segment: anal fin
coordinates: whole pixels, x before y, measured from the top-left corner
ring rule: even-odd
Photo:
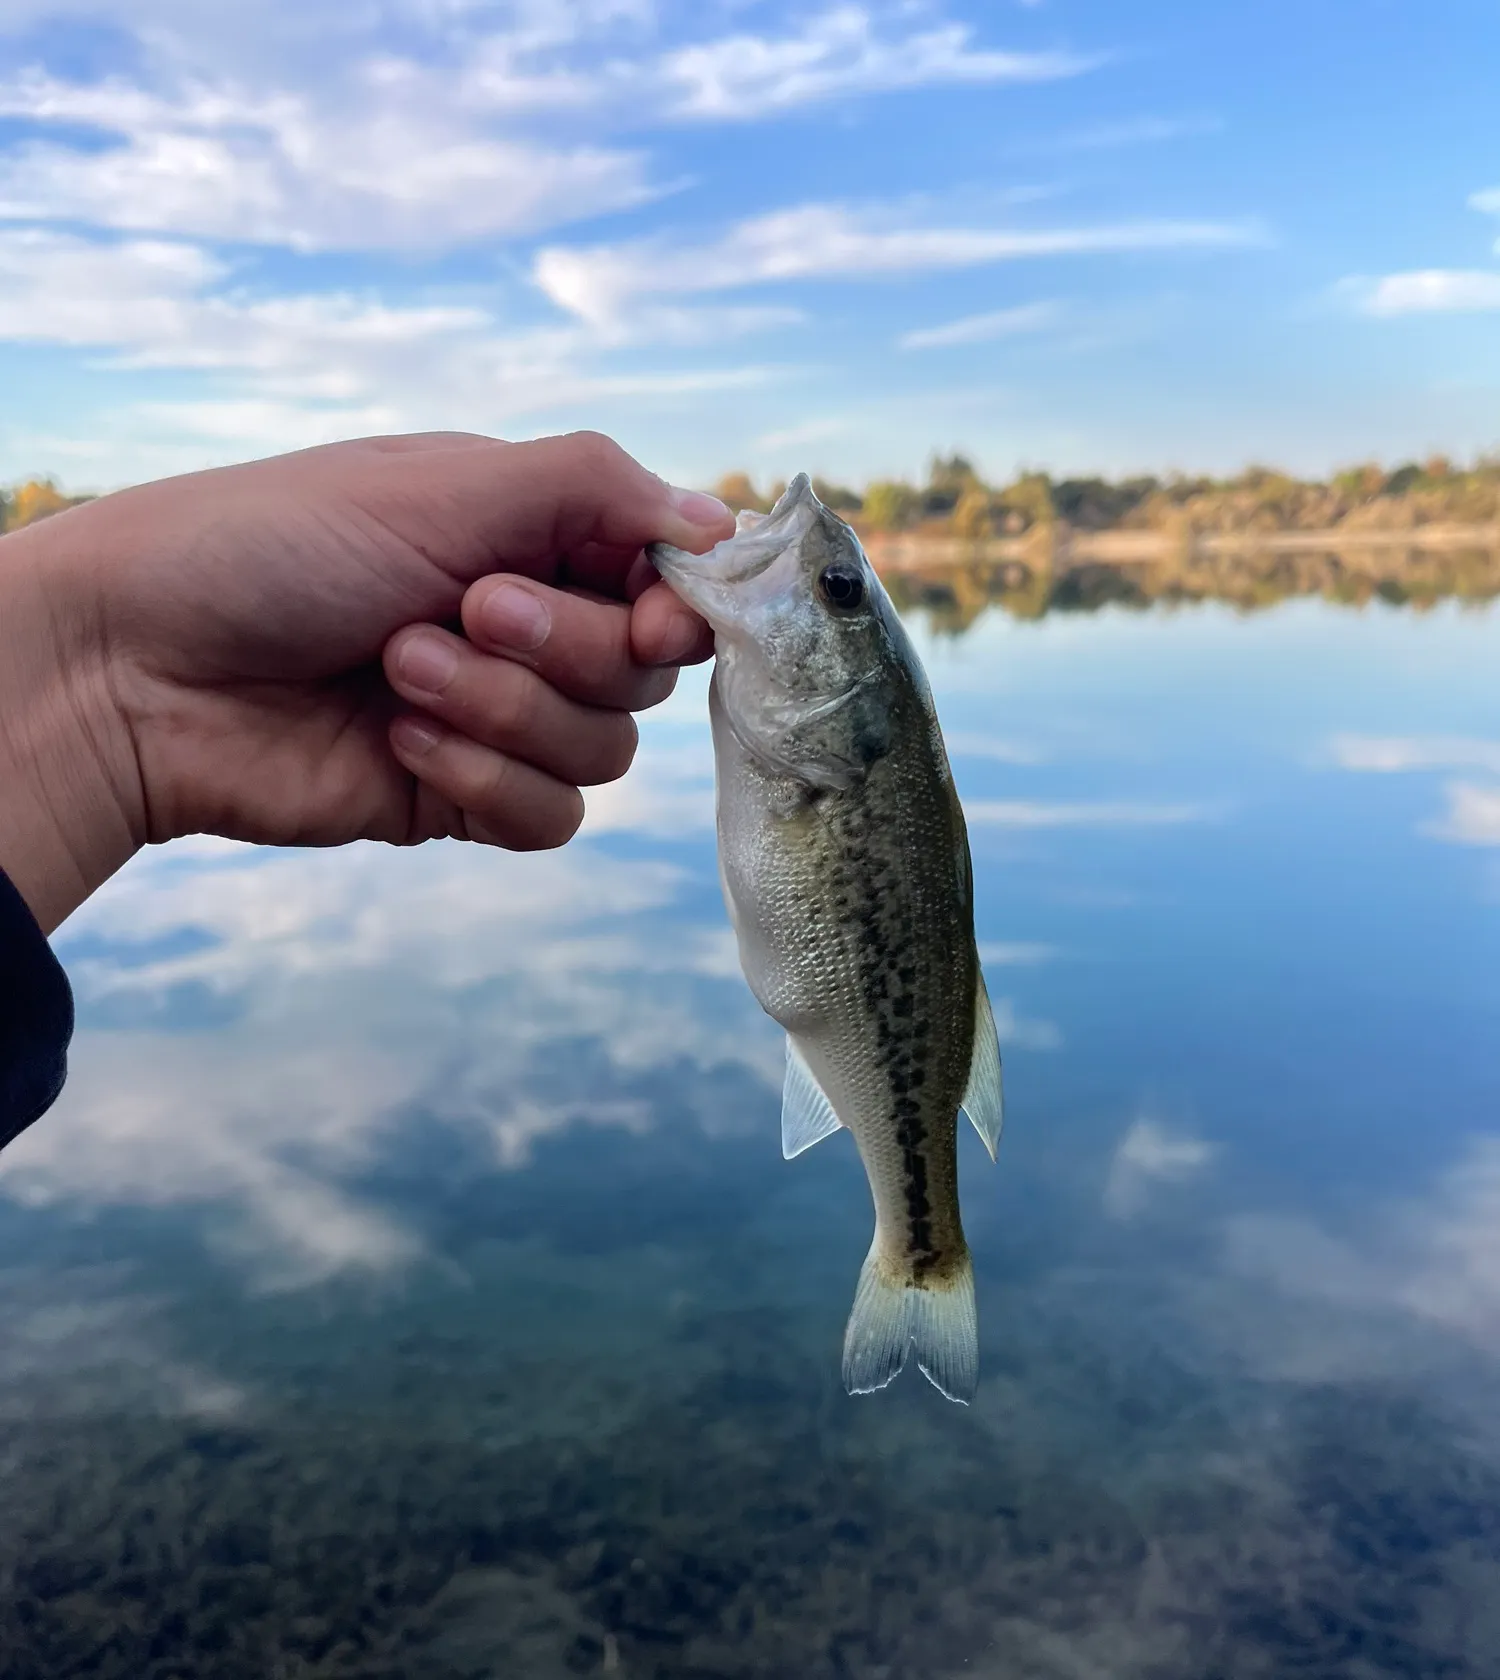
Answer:
[[[786,1043],[786,1068],[783,1095],[782,1124],[783,1156],[790,1160],[840,1128],[841,1123],[829,1099],[809,1067],[792,1037],[788,1035]]]
[[[992,1159],[996,1157],[1003,1124],[1003,1098],[1000,1054],[997,1031],[982,972],[977,978],[974,1041],[968,1083],[961,1101],[961,1106],[983,1141]]]

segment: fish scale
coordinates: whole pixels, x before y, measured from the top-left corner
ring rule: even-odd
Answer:
[[[761,1005],[789,1035],[782,1143],[789,1157],[843,1126],[852,1133],[869,1182],[877,1222],[845,1338],[844,1377],[853,1393],[882,1387],[898,1373],[915,1343],[919,1366],[950,1399],[968,1400],[978,1379],[972,1266],[958,1206],[956,1128],[962,1104],[993,1153],[1001,1121],[999,1054],[974,940],[970,859],[963,819],[921,664],[851,529],[824,508],[799,476],[766,520],[742,520],[736,536],[701,558],[658,545],[650,553],[665,577],[715,628],[717,662],[709,695],[716,763],[720,873],[747,980]]]

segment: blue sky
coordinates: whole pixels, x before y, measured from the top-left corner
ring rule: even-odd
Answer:
[[[1500,445],[1500,10],[1477,1],[1261,0],[1253,8],[1167,0],[841,0],[796,4],[730,0],[244,0],[222,7],[191,0],[0,1],[0,481],[44,469],[91,488],[369,431],[454,426],[519,437],[590,425],[612,432],[658,471],[694,483],[741,465],[766,478],[803,467],[853,480],[920,470],[931,448],[965,447],[994,476],[1034,463],[1059,471],[1224,470],[1266,458],[1311,472],[1356,459]]]

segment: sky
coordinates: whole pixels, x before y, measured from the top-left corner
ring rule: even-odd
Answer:
[[[1262,0],[1252,7],[1193,0],[462,0],[0,0],[0,483],[43,471],[88,490],[371,432],[457,428],[516,438],[587,427],[608,431],[665,477],[702,485],[737,467],[765,480],[803,469],[853,482],[920,473],[933,449],[963,449],[994,479],[1037,465],[1059,473],[1232,470],[1258,460],[1318,474],[1344,463],[1500,447],[1500,9],[1487,0]]]

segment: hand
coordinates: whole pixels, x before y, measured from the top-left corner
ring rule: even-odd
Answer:
[[[514,445],[466,435],[436,434],[339,444],[122,491],[0,540],[0,862],[49,931],[141,845],[199,831],[272,844],[331,845],[364,838],[406,845],[445,835],[519,848],[562,844],[582,819],[580,787],[623,774],[636,745],[632,713],[670,693],[678,665],[708,656],[707,629],[656,581],[640,550],[658,538],[700,551],[733,530],[732,517],[712,498],[670,489],[608,440],[588,433]]]

